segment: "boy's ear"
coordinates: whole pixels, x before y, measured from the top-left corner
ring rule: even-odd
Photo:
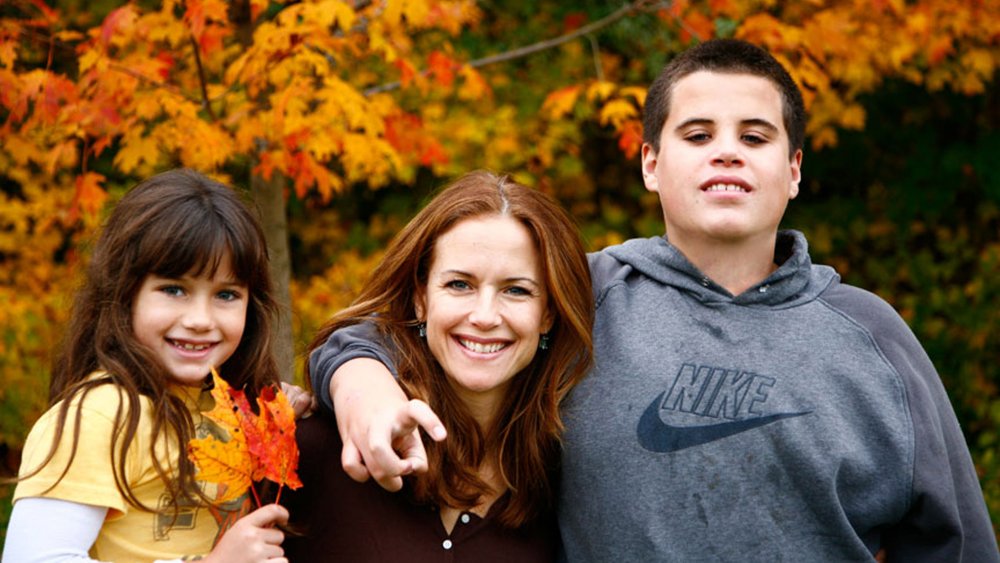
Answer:
[[[659,188],[655,173],[658,159],[658,153],[653,146],[647,143],[643,143],[641,150],[641,162],[643,182],[647,190],[653,192],[657,192]]]
[[[803,156],[802,150],[800,148],[792,157],[790,163],[790,175],[791,179],[789,187],[789,199],[794,199],[799,194],[799,186],[801,179],[801,167]]]

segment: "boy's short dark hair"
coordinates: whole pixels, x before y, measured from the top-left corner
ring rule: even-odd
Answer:
[[[699,71],[748,74],[768,79],[776,86],[782,98],[784,125],[789,138],[789,156],[802,148],[804,141],[806,116],[801,91],[784,67],[766,50],[745,41],[733,39],[713,39],[697,45],[681,53],[667,64],[649,88],[645,102],[643,122],[643,141],[659,151],[661,130],[669,115],[672,90],[682,78]]]

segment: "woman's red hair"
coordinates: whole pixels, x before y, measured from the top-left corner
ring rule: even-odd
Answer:
[[[512,494],[498,521],[509,527],[517,527],[554,504],[553,474],[558,469],[562,423],[559,414],[560,403],[572,387],[587,373],[592,357],[593,295],[586,256],[575,222],[549,196],[488,172],[478,171],[465,175],[441,191],[394,238],[353,305],[335,315],[319,332],[309,349],[320,347],[337,328],[364,321],[374,321],[395,356],[400,383],[410,396],[428,402],[449,430],[449,438],[442,443],[428,443],[429,472],[412,479],[413,493],[417,500],[461,508],[473,507],[481,495],[490,492],[490,486],[477,475],[484,462],[490,462],[499,470],[499,478]],[[437,239],[463,220],[495,216],[510,217],[525,226],[534,240],[554,321],[547,350],[539,350],[532,362],[513,379],[492,428],[481,428],[454,392],[423,338],[418,337],[414,305],[417,292],[425,287]]]

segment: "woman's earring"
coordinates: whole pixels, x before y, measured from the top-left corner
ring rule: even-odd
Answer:
[[[424,322],[420,322],[417,327],[418,329],[418,334],[420,338],[425,338],[426,336],[426,323]]]
[[[549,347],[550,337],[548,333],[544,333],[540,335],[538,347],[542,350],[547,350]]]

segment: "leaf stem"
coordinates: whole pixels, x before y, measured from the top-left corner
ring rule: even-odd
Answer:
[[[251,482],[250,489],[252,493],[254,499],[256,503],[256,507],[258,508],[262,507],[262,504],[259,496],[253,483],[254,482]]]

